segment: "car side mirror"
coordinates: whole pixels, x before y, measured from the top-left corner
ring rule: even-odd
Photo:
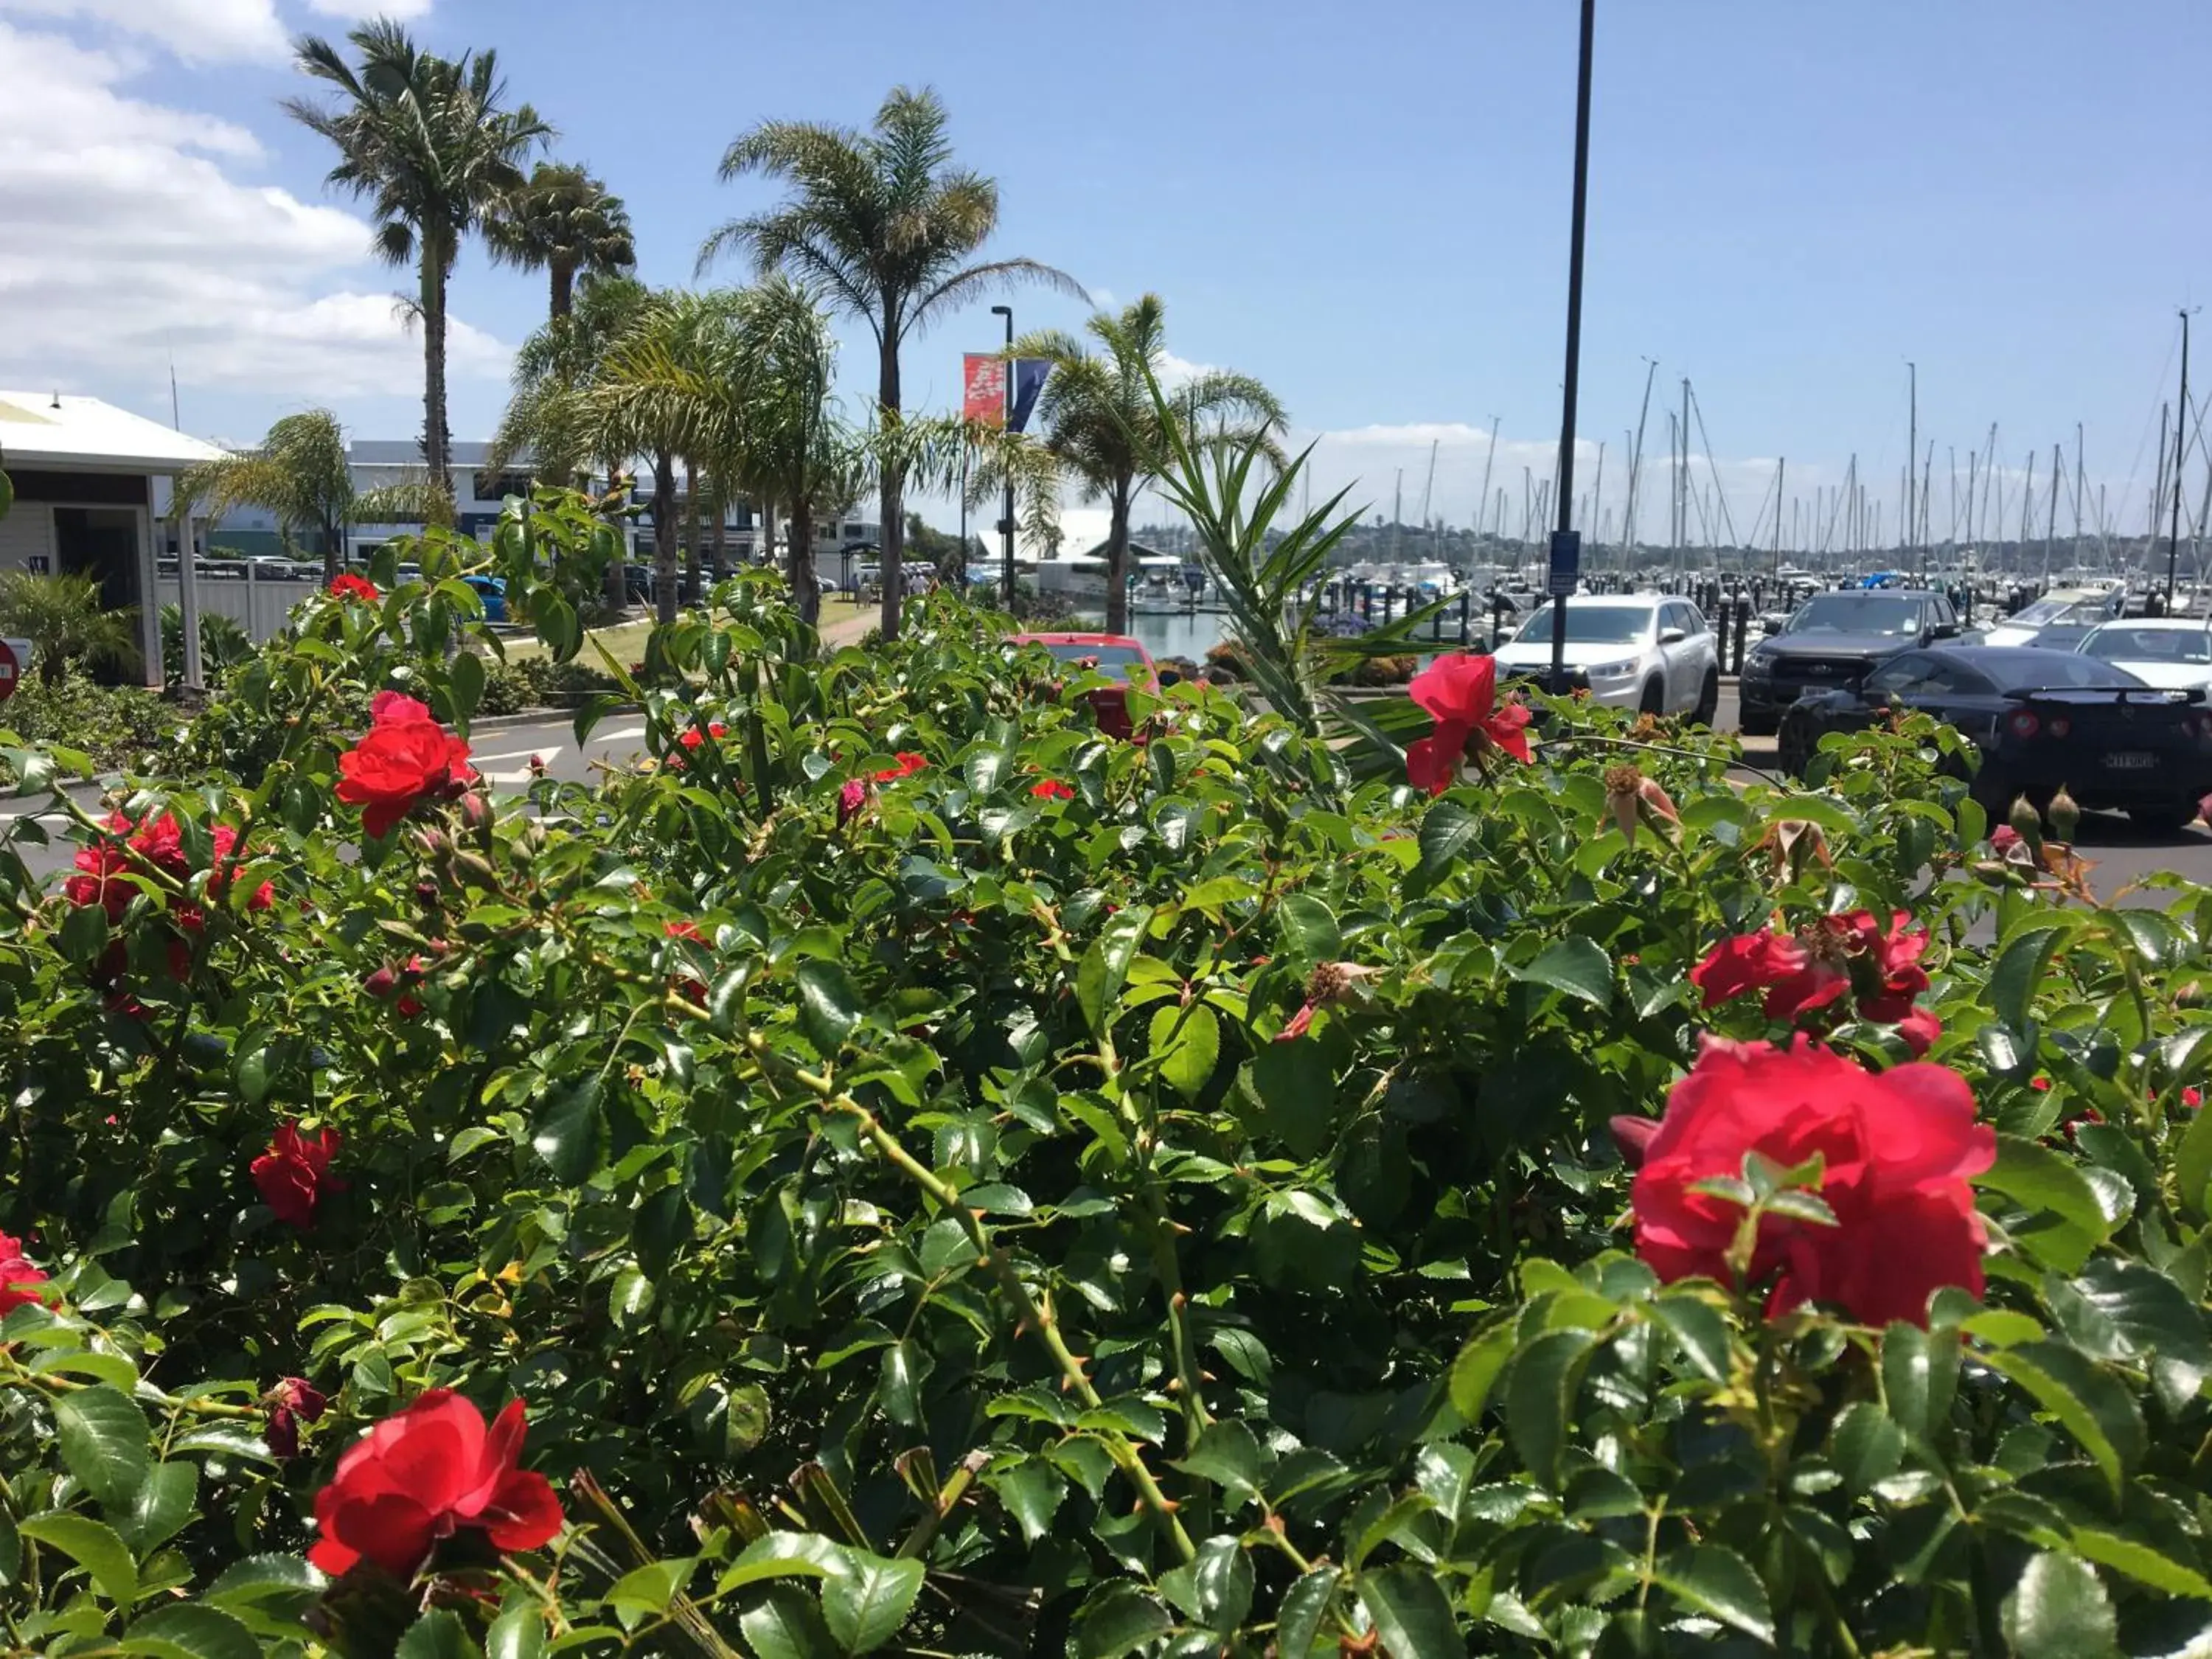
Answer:
[[[1939,623],[1930,629],[1930,637],[1934,639],[1945,639],[1957,637],[1960,632],[1959,625],[1954,623]]]
[[[1679,627],[1670,627],[1662,630],[1658,635],[1658,643],[1662,646],[1680,643],[1686,638],[1686,631]]]

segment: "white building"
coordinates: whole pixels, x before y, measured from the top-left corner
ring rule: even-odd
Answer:
[[[190,467],[222,457],[218,448],[94,398],[52,393],[0,392],[0,463],[15,485],[15,506],[0,524],[0,567],[48,574],[80,574],[97,579],[110,607],[137,606],[146,683],[157,687],[163,684],[156,564],[160,517],[167,506],[167,482]]]

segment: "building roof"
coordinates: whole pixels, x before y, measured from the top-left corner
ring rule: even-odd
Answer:
[[[94,469],[155,475],[172,474],[185,467],[220,459],[224,451],[93,398],[0,390],[0,456],[9,466]]]

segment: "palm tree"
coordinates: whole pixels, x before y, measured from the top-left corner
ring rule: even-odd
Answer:
[[[331,411],[314,410],[278,419],[258,447],[196,466],[177,480],[172,516],[179,520],[187,510],[215,520],[240,507],[258,507],[273,514],[288,550],[298,555],[295,538],[301,531],[317,533],[326,581],[337,575],[344,551],[344,531],[352,525],[417,521],[451,524],[453,501],[447,486],[434,476],[364,491],[355,488],[343,428]]]
[[[868,131],[789,120],[764,123],[737,138],[725,153],[720,173],[726,181],[759,171],[789,184],[792,194],[769,211],[726,223],[706,240],[698,263],[702,271],[726,250],[748,253],[760,275],[784,270],[817,288],[832,306],[867,323],[878,349],[878,425],[892,453],[878,479],[885,640],[896,637],[900,606],[905,475],[888,434],[901,422],[900,349],[906,339],[951,310],[1009,284],[1030,280],[1083,298],[1081,287],[1063,272],[1026,258],[969,263],[997,228],[999,203],[995,182],[953,164],[945,106],[933,91],[896,88],[886,97]]]
[[[1119,313],[1094,314],[1085,329],[1103,349],[1094,352],[1065,332],[1048,331],[1027,335],[1011,349],[1014,357],[1044,358],[1054,365],[1040,396],[1036,412],[1045,451],[1092,501],[1104,500],[1109,507],[1106,625],[1109,632],[1125,632],[1127,623],[1127,574],[1131,510],[1135,496],[1174,464],[1174,444],[1152,392],[1164,359],[1164,305],[1149,293]],[[1191,441],[1200,445],[1261,439],[1270,447],[1285,423],[1282,406],[1264,385],[1250,376],[1208,369],[1170,394],[1175,415]]]
[[[294,43],[297,63],[306,73],[337,88],[340,97],[331,106],[295,98],[283,106],[294,118],[334,144],[341,158],[327,180],[370,201],[376,224],[377,252],[392,264],[417,264],[419,289],[412,304],[424,330],[425,398],[424,460],[433,478],[446,480],[450,459],[446,386],[447,284],[464,236],[525,183],[519,164],[551,131],[527,104],[507,110],[493,51],[448,60],[420,51],[403,27],[386,18],[356,27],[347,38],[361,60],[354,66],[326,40],[305,35]]]
[[[0,571],[0,634],[20,635],[33,641],[37,673],[41,684],[58,686],[67,678],[70,663],[109,666],[121,672],[135,672],[142,660],[136,608],[106,609],[98,580],[74,574],[37,574],[20,570]]]
[[[539,161],[525,185],[501,202],[483,222],[487,243],[494,259],[521,269],[547,270],[550,284],[550,318],[556,321],[571,315],[578,277],[623,276],[635,268],[636,254],[630,222],[623,202],[580,166]]]
[[[586,430],[583,422],[588,407],[578,393],[598,376],[614,343],[655,300],[652,291],[633,277],[588,276],[582,281],[569,314],[555,316],[523,342],[513,370],[514,393],[493,441],[489,469],[501,471],[519,456],[528,455],[537,478],[586,488],[591,468],[600,467],[607,479],[611,501],[619,489],[629,453],[593,447],[610,434]],[[615,561],[607,569],[607,605],[617,612],[628,605],[625,562]]]

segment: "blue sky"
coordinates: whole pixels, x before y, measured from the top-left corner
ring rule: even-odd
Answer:
[[[1115,301],[1160,292],[1178,356],[1260,374],[1319,445],[1316,486],[1349,482],[1385,510],[1400,467],[1413,518],[1432,438],[1441,446],[1435,511],[1472,519],[1491,417],[1504,418],[1497,476],[1521,514],[1521,468],[1548,473],[1558,422],[1576,17],[1570,0],[1341,4],[1133,1],[1116,8],[848,0],[768,8],[670,0],[618,10],[558,0],[401,0],[433,48],[496,46],[513,88],[562,130],[556,153],[589,164],[630,203],[650,280],[688,283],[699,240],[718,222],[769,200],[772,185],[715,181],[722,145],[767,115],[863,123],[894,82],[933,83],[951,106],[961,156],[1002,183],[1002,251],[1051,261]],[[1905,441],[1905,359],[1919,363],[1922,439],[1936,442],[1936,533],[1948,523],[1948,456],[1981,447],[1994,421],[2014,503],[2025,454],[2085,428],[2089,471],[2122,528],[2140,528],[2182,304],[2212,287],[2212,240],[2193,182],[2212,125],[2191,79],[2212,57],[2212,8],[2200,0],[1942,0],[1815,6],[1763,0],[1600,0],[1582,435],[1607,444],[1606,498],[1616,507],[1647,354],[1661,362],[1646,457],[1662,454],[1677,376],[1692,376],[1734,520],[1749,520],[1779,455],[1803,496],[1838,481],[1852,452],[1893,523]],[[281,117],[288,32],[341,29],[374,0],[0,0],[0,222],[33,230],[0,250],[0,385],[61,383],[159,414],[175,350],[188,428],[246,440],[285,410],[328,402],[363,436],[414,433],[413,367],[386,298],[401,277],[362,259],[357,205],[323,191],[321,144]],[[488,431],[503,398],[505,351],[541,319],[541,280],[492,270],[472,251],[455,282],[454,432]],[[978,308],[911,349],[906,384],[922,405],[952,398],[959,351],[993,343],[993,319]],[[1072,301],[1018,297],[1023,325],[1079,322]],[[842,383],[857,398],[873,375],[855,339]]]

